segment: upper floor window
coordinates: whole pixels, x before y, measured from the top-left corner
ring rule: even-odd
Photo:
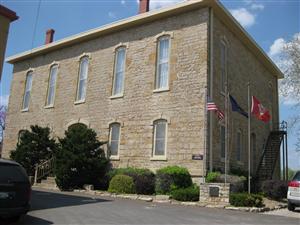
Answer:
[[[239,161],[241,161],[242,143],[242,132],[240,131],[237,132],[236,148],[236,159]]]
[[[27,110],[29,108],[29,104],[31,92],[32,86],[32,80],[33,72],[31,71],[27,73],[26,80],[25,90],[23,98],[23,105],[22,109],[25,110]]]
[[[220,139],[221,147],[220,145],[221,149],[221,158],[225,158],[225,126],[222,125],[220,128]]]
[[[154,138],[153,153],[153,157],[159,156],[157,157],[165,156],[166,154],[167,133],[167,121],[162,119],[158,120],[157,119],[154,123]]]
[[[79,72],[78,83],[77,92],[76,101],[84,101],[86,96],[86,92],[87,82],[88,72],[89,60],[88,56],[83,56],[80,61]]]
[[[222,41],[221,40],[220,57],[220,64],[221,68],[220,79],[221,92],[225,92],[225,86],[227,74],[227,49],[226,44]]]
[[[115,157],[119,155],[120,136],[120,124],[118,123],[112,123],[110,126],[109,146],[109,150],[110,156],[115,156]]]
[[[155,83],[155,89],[166,89],[168,88],[169,78],[169,68],[170,48],[170,36],[163,36],[158,39],[157,54],[156,76]]]
[[[113,90],[112,94],[113,96],[118,95],[122,95],[123,93],[124,83],[125,65],[125,61],[126,47],[120,47],[116,50],[115,61],[114,75],[113,86]]]
[[[53,106],[54,103],[55,93],[56,82],[58,70],[58,65],[53,65],[52,67],[51,65],[49,79],[48,90],[46,104],[46,106]]]

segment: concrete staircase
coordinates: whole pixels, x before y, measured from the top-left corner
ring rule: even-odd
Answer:
[[[41,180],[40,183],[38,182],[33,185],[33,187],[35,187],[47,189],[54,190],[58,190],[58,188],[55,181],[55,177],[46,177],[46,178]]]

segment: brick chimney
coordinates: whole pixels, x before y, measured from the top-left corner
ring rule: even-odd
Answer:
[[[46,31],[46,35],[45,44],[47,44],[54,42],[53,41],[55,30],[53,29],[49,29]]]
[[[139,14],[144,13],[149,11],[150,0],[139,0],[140,4],[139,5]]]

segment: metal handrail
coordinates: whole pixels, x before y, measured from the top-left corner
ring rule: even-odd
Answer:
[[[54,157],[53,157],[48,160],[40,164],[38,164],[35,166],[35,170],[34,183],[35,184],[40,180],[48,175],[53,172],[55,159]]]

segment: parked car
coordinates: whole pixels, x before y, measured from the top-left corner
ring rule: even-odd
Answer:
[[[295,207],[300,207],[300,171],[297,171],[293,178],[288,184],[288,191],[287,195],[288,203],[288,209],[291,211],[295,210]]]
[[[31,185],[29,179],[25,170],[21,165],[13,161],[8,160],[0,159],[0,218],[11,218],[18,219],[29,211],[30,207],[31,189]]]

